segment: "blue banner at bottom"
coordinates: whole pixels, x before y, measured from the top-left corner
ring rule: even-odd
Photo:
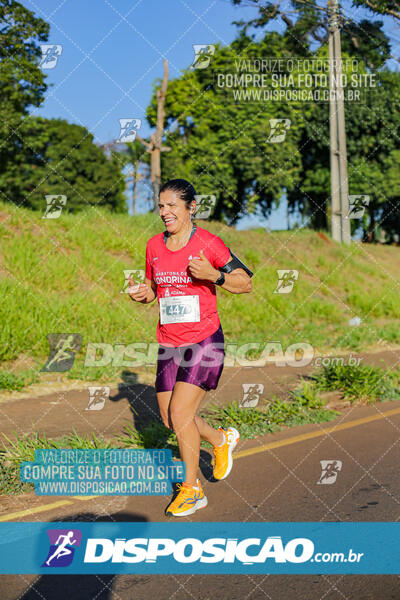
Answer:
[[[400,574],[400,523],[358,523],[308,522],[304,523],[272,522],[239,523],[235,522],[173,523],[44,522],[40,523],[0,523],[0,574],[168,574],[368,574]]]

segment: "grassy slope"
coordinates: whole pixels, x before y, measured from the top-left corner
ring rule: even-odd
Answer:
[[[158,312],[156,303],[146,306],[132,304],[127,295],[119,294],[123,284],[123,269],[143,269],[147,239],[163,229],[157,215],[145,215],[132,218],[95,210],[75,215],[63,214],[58,220],[42,219],[41,214],[0,204],[0,282],[1,292],[0,321],[4,327],[1,338],[0,359],[4,366],[22,356],[32,365],[42,364],[48,352],[47,333],[80,332],[84,343],[70,375],[80,376],[87,341],[115,343],[154,342]],[[267,234],[264,230],[238,231],[218,223],[199,221],[199,225],[218,235],[254,270],[252,295],[236,295],[218,291],[219,308],[226,341],[232,343],[280,341],[283,348],[298,341],[311,343],[318,351],[362,350],[376,345],[380,339],[392,344],[400,344],[399,248],[354,244],[349,248],[326,243],[313,232],[305,230]],[[277,281],[277,269],[298,269],[299,278],[291,294],[273,294]],[[363,320],[361,327],[348,327],[348,319],[359,315]]]

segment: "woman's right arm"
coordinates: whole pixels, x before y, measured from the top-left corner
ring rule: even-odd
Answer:
[[[129,293],[130,298],[136,302],[140,302],[145,304],[153,302],[155,300],[156,296],[157,285],[154,281],[149,279],[146,277],[143,284],[140,284],[138,292],[133,293]],[[130,279],[129,283],[134,285],[134,281]]]

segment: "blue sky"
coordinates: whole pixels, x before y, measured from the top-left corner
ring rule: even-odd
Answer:
[[[245,15],[254,14],[255,10],[233,7],[229,0],[88,0],[84,1],[24,0],[23,4],[50,23],[51,28],[49,42],[63,45],[63,53],[55,68],[47,71],[48,81],[55,85],[47,93],[43,107],[35,112],[47,117],[61,117],[86,126],[96,137],[96,141],[104,142],[119,136],[119,118],[129,117],[142,118],[141,132],[145,135],[150,131],[145,120],[145,111],[151,97],[153,82],[163,74],[163,57],[167,58],[171,79],[179,76],[193,61],[193,44],[223,43],[228,44],[234,39],[237,28],[230,22]]]
[[[234,7],[229,0],[21,0],[24,5],[50,24],[49,43],[63,45],[62,54],[55,68],[47,71],[49,87],[43,106],[31,113],[51,118],[58,117],[87,127],[95,137],[95,141],[101,143],[115,139],[119,134],[119,118],[142,118],[141,135],[146,136],[150,131],[145,118],[145,111],[151,97],[154,81],[163,75],[163,57],[168,59],[170,79],[178,77],[193,61],[193,44],[230,44],[239,29],[231,21],[243,19],[247,20],[257,13],[253,7]],[[286,227],[286,210],[283,205],[274,215],[270,223],[272,228]],[[367,12],[352,8],[348,2],[347,12],[360,18]],[[391,21],[387,20],[387,33],[392,31]]]

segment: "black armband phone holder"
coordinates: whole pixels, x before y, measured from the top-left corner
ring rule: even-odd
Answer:
[[[222,267],[221,266],[218,270],[225,273],[229,273],[236,269],[240,268],[242,269],[251,277],[253,276],[253,272],[228,248],[232,257],[232,260]]]

